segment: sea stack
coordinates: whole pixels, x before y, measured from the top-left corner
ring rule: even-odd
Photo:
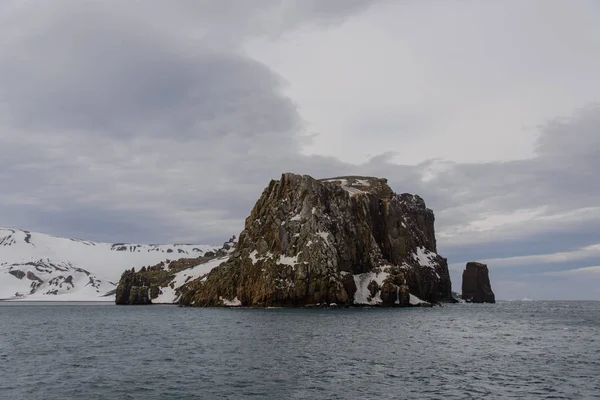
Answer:
[[[487,265],[479,262],[468,262],[462,276],[462,297],[466,302],[479,303],[495,303],[495,296],[492,290],[489,277],[489,271]]]
[[[306,175],[284,173],[280,179],[271,181],[256,203],[246,221],[237,246],[228,260],[212,270],[206,277],[189,282],[181,289],[182,295],[178,303],[187,306],[228,306],[233,304],[252,307],[285,306],[295,307],[317,305],[355,306],[359,305],[404,306],[452,301],[450,278],[446,259],[437,254],[434,227],[434,215],[418,195],[393,193],[386,179],[353,176],[318,180]]]

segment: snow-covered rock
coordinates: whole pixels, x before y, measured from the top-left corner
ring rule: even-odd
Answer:
[[[104,243],[57,237],[16,229],[0,228],[0,299],[36,300],[41,301],[114,301],[114,291],[121,275],[127,269],[153,265],[162,261],[201,256],[208,252],[215,252],[220,246],[179,244],[175,245],[152,245],[120,243]]]
[[[205,252],[202,256],[194,258],[184,258],[167,262],[161,262],[155,265],[124,271],[117,286],[115,300],[116,304],[123,305],[168,304],[177,303],[182,295],[187,289],[187,284],[196,280],[203,280],[213,269],[229,259],[236,247],[237,240],[235,235],[219,249]],[[236,299],[223,299],[224,304],[231,306],[236,306],[238,302]]]

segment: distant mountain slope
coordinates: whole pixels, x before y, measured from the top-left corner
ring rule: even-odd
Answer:
[[[19,299],[48,301],[57,300],[88,301],[101,300],[114,301],[114,291],[121,275],[126,269],[139,268],[156,264],[162,261],[183,258],[195,258],[217,250],[221,246],[201,245],[148,245],[121,243],[103,243],[58,237],[16,229],[0,228],[0,299]]]

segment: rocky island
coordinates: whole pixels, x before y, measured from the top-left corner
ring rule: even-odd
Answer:
[[[487,265],[479,262],[468,262],[462,276],[462,297],[466,302],[477,303],[495,303],[495,296],[492,290],[489,277],[489,271]]]
[[[396,306],[425,305],[453,301],[450,278],[446,259],[437,254],[433,214],[421,197],[411,194],[395,194],[388,185],[386,179],[352,176],[318,180],[306,175],[284,173],[279,180],[272,180],[254,206],[236,243],[231,243],[228,250],[215,259],[192,259],[176,265],[158,265],[138,272],[125,271],[117,290],[117,304],[144,304],[157,301],[166,290],[175,293],[170,300],[184,306],[233,306],[266,307],[272,306],[295,307],[323,305],[352,306]]]

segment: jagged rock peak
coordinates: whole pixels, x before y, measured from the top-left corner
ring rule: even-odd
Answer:
[[[281,305],[298,306],[320,303],[386,305],[406,305],[411,294],[430,302],[451,300],[451,289],[446,260],[435,253],[436,249],[433,212],[425,207],[424,201],[418,196],[407,194],[395,195],[384,179],[369,177],[340,177],[318,180],[306,175],[284,173],[279,180],[272,180],[259,198],[245,222],[245,229],[240,235],[237,248],[229,260],[213,270],[205,280],[191,282],[181,304],[206,306],[226,305],[229,301],[249,306],[264,306]]]

